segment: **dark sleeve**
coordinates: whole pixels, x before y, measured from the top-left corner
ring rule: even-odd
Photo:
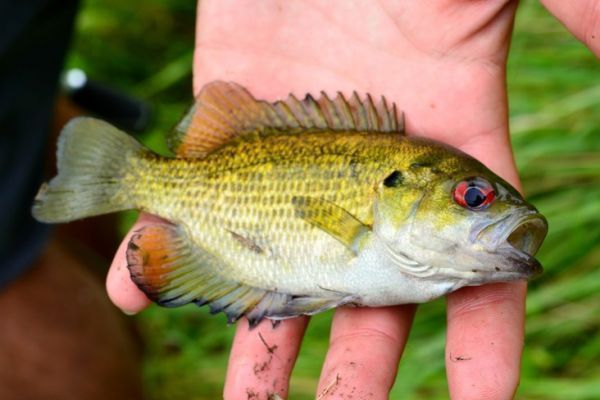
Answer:
[[[70,40],[78,0],[29,0],[27,1],[3,2],[0,6],[0,288],[15,278],[32,264],[39,255],[48,232],[48,227],[33,220],[30,211],[33,199],[41,181],[45,149],[59,77]]]

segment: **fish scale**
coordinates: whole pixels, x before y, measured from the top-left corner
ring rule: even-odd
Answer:
[[[414,148],[406,146],[401,138],[389,135],[376,141],[369,134],[343,132],[334,134],[310,133],[283,138],[275,136],[266,137],[259,146],[251,146],[256,143],[239,141],[200,160],[162,159],[150,156],[144,166],[133,166],[130,170],[142,172],[129,178],[135,183],[134,195],[142,209],[188,228],[193,239],[200,246],[213,253],[220,253],[235,276],[243,276],[245,281],[271,289],[295,285],[296,275],[318,276],[327,274],[328,269],[343,269],[348,260],[348,249],[319,229],[294,216],[293,196],[317,196],[337,204],[367,224],[373,223],[371,213],[375,186],[397,161],[405,159],[403,150],[410,149],[414,154]],[[269,256],[251,254],[231,235],[232,231],[253,241],[268,243]],[[312,251],[316,243],[327,243],[328,256]],[[182,200],[191,207],[179,206]],[[419,155],[425,154],[425,149]]]
[[[255,99],[243,87],[232,83],[215,82],[206,86],[168,139],[175,158],[157,156],[121,131],[99,120],[84,117],[70,122],[61,133],[58,146],[58,176],[40,189],[33,208],[34,217],[45,222],[61,222],[126,209],[139,209],[167,220],[150,223],[133,233],[127,248],[127,264],[133,280],[152,301],[171,307],[191,303],[210,306],[211,312],[225,312],[230,323],[245,315],[254,327],[262,318],[280,319],[315,313],[344,304],[375,306],[427,301],[466,284],[478,284],[498,278],[476,275],[498,262],[526,257],[520,252],[494,261],[479,243],[469,243],[465,238],[479,238],[468,230],[489,223],[485,212],[474,213],[462,197],[458,203],[451,196],[459,188],[474,190],[481,184],[489,194],[495,191],[487,179],[506,192],[493,207],[498,216],[524,203],[517,192],[473,158],[441,144],[403,135],[403,122],[383,98],[376,106],[370,95],[361,100],[355,92],[347,101],[344,96],[297,99],[293,96],[271,103]],[[523,229],[514,229],[524,248],[537,242]],[[502,269],[496,266],[493,272],[502,277]],[[532,208],[526,205],[522,213],[530,213]],[[480,192],[473,199],[486,198]],[[523,268],[524,262],[511,268]]]

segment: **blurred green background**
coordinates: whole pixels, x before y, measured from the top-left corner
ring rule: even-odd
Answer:
[[[517,399],[600,399],[600,63],[535,1],[523,1],[518,12],[508,71],[512,138],[526,194],[549,220],[550,232],[539,256],[547,272],[532,283],[527,306],[527,329],[521,385]],[[107,83],[153,104],[155,116],[151,130],[140,138],[150,147],[161,152],[165,151],[164,134],[175,124],[191,101],[191,67],[193,46],[195,3],[187,0],[148,0],[142,3],[117,0],[88,0],[80,12],[74,45],[68,61],[69,66],[82,68],[94,79]],[[211,317],[205,308],[189,307],[169,310],[153,307],[136,317],[145,343],[144,382],[149,399],[220,399],[233,327],[226,327],[224,316]],[[392,399],[447,399],[444,363],[445,303],[440,300],[420,307],[399,371],[400,377],[391,394]],[[292,380],[291,399],[312,399],[327,345],[331,312],[312,318]],[[124,215],[123,230],[132,221],[133,215]]]

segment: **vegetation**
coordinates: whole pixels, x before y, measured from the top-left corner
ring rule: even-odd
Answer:
[[[535,1],[523,1],[518,13],[508,71],[512,136],[517,160],[527,195],[549,219],[550,233],[539,255],[547,273],[532,283],[528,299],[526,344],[523,361],[522,381],[517,397],[521,399],[595,399],[600,393],[600,202],[600,71],[598,61]],[[112,0],[89,0],[81,11],[69,65],[83,68],[93,78],[110,84],[151,103],[156,111],[153,126],[141,139],[154,149],[164,152],[164,134],[179,118],[191,99],[191,68],[194,28],[194,3],[189,1],[148,0],[143,3]],[[191,306],[172,310],[152,308],[137,317],[145,345],[145,383],[149,399],[220,399],[233,326],[225,328],[224,316],[209,317],[207,310]],[[420,307],[399,373],[400,378],[393,390],[391,398],[442,399],[447,398],[444,365],[445,304],[440,300]],[[314,399],[314,391],[327,345],[331,313],[313,317],[292,379],[293,399]],[[132,220],[126,216],[124,226]]]

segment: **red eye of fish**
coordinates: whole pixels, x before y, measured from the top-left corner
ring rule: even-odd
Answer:
[[[495,192],[491,184],[485,180],[480,178],[471,178],[460,182],[454,187],[453,196],[456,203],[465,208],[472,210],[482,210],[487,208],[495,199]]]

